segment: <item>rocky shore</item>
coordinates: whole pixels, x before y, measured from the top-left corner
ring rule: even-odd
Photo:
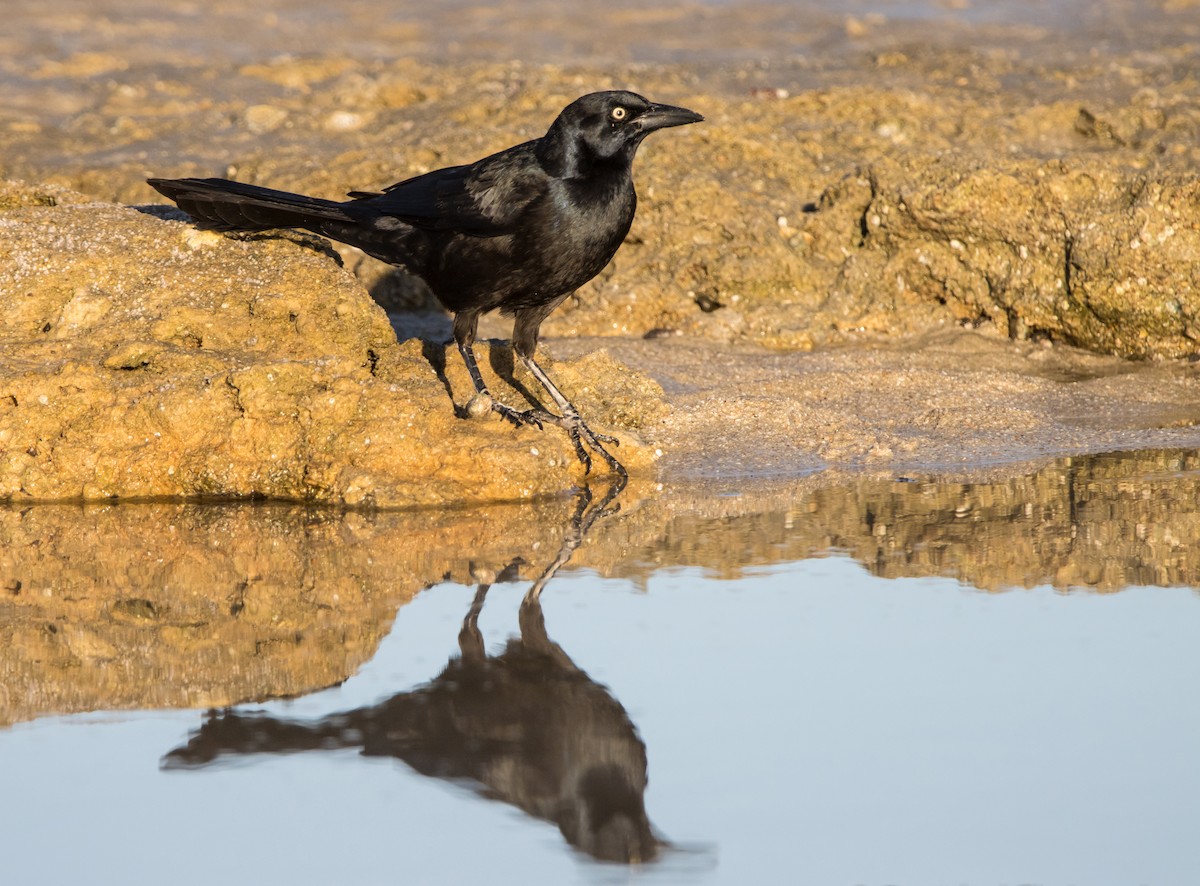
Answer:
[[[0,112],[0,283],[7,319],[0,336],[0,499],[15,500],[189,496],[258,496],[382,506],[513,499],[564,491],[583,479],[563,435],[459,417],[468,390],[454,354],[445,355],[446,324],[417,282],[315,238],[292,235],[235,238],[199,233],[144,185],[146,175],[224,175],[330,197],[476,157],[541,133],[560,107],[580,93],[619,85],[702,110],[708,122],[679,137],[648,144],[636,168],[642,204],[633,232],[612,266],[545,325],[552,370],[595,423],[621,438],[621,457],[643,479],[793,475],[825,467],[927,469],[1200,441],[1200,387],[1191,361],[1200,350],[1200,90],[1195,6],[1162,1],[1134,28],[1118,2],[1088,27],[1129,26],[1113,34],[964,23],[931,40],[883,13],[830,19],[827,11],[750,5],[737,33],[747,58],[690,48],[697,61],[605,59],[599,37],[579,64],[499,61],[476,26],[477,52],[447,47],[452,62],[364,47],[348,32],[364,9],[353,3],[317,44],[281,52],[303,23],[282,8],[257,47],[218,39],[245,12],[227,11],[191,41],[183,5],[136,17],[102,6],[89,13],[108,28],[74,28],[72,3],[51,4],[63,27],[56,43],[19,15],[4,46],[27,57],[0,67],[9,89]],[[839,53],[806,58],[770,43],[790,20],[798,35],[813,21],[837,35]],[[657,27],[713,42],[728,9],[662,10]],[[503,346],[489,352],[487,370],[524,387]],[[433,45],[400,19],[390,22],[401,45]],[[516,34],[521,15],[495,20],[495,39]],[[638,11],[620,5],[614,23],[637,21]],[[226,47],[224,58],[182,48]]]

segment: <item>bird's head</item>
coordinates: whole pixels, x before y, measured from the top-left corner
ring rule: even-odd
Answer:
[[[583,174],[594,165],[629,164],[642,140],[650,133],[659,129],[699,122],[704,119],[701,115],[685,108],[651,102],[639,95],[626,91],[606,91],[586,95],[569,104],[561,113],[539,145],[539,157],[558,174],[569,177],[575,174]]]

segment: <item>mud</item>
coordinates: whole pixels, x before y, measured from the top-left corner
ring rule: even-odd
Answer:
[[[9,16],[0,44],[0,177],[19,180],[0,206],[6,265],[0,296],[19,307],[4,332],[0,432],[6,435],[1,494],[15,498],[230,494],[389,504],[506,498],[560,491],[582,477],[560,437],[457,420],[456,364],[431,346],[446,329],[420,285],[345,249],[338,256],[306,238],[205,239],[163,212],[120,208],[157,203],[145,176],[222,175],[330,196],[475,158],[541,132],[560,107],[582,91],[622,86],[703,111],[707,124],[649,141],[638,160],[640,216],[617,260],[543,327],[589,415],[621,436],[634,472],[647,477],[776,476],[830,467],[904,470],[1043,458],[1064,453],[1196,443],[1197,396],[1191,364],[1200,334],[1200,101],[1200,20],[1195,3],[859,4],[845,11],[816,4],[614,5],[600,24],[535,2],[431,9],[352,2],[333,11],[302,3],[133,4],[56,0]],[[262,396],[238,404],[226,380],[237,376]],[[398,348],[366,293],[390,310]],[[273,291],[296,303],[266,320]],[[317,331],[298,330],[290,314],[317,318]],[[332,388],[345,394],[334,410],[319,405]]]

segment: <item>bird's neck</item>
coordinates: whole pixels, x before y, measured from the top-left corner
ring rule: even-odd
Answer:
[[[568,180],[624,179],[630,177],[633,154],[637,146],[631,146],[610,156],[598,155],[585,140],[575,135],[561,132],[557,127],[553,127],[539,142],[536,151],[539,161],[549,174],[557,178]]]

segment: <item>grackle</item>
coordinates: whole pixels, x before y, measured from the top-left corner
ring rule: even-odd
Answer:
[[[471,164],[440,169],[397,183],[379,192],[349,192],[349,201],[332,201],[221,179],[149,179],[149,183],[206,228],[223,231],[254,231],[299,227],[360,248],[378,259],[404,268],[422,278],[453,317],[453,335],[472,379],[478,401],[517,425],[552,423],[565,428],[585,469],[591,470],[589,449],[602,456],[614,473],[625,476],[625,468],[603,446],[617,440],[592,431],[534,358],[540,324],[571,293],[598,274],[612,259],[631,226],[637,208],[631,162],[644,137],[655,130],[702,121],[699,113],[653,102],[631,92],[611,91],[586,95],[566,106],[543,137],[504,150]],[[538,408],[518,410],[491,399],[472,350],[480,314],[496,309],[514,316],[513,350],[558,406],[559,416]]]

